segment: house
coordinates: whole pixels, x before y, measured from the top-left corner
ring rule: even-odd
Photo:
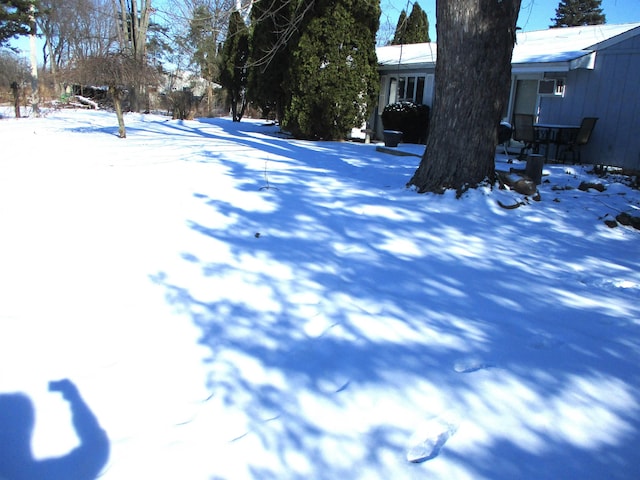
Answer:
[[[612,165],[640,171],[640,43],[640,23],[616,25],[603,25],[563,28],[518,33],[512,59],[512,78],[509,102],[503,118],[511,123],[515,113],[531,113],[542,123],[579,124],[583,117],[599,117],[590,141],[582,150],[581,160],[586,163]],[[379,105],[371,125],[379,136],[383,130],[380,105],[406,100],[431,105],[433,97],[437,48],[435,43],[386,46],[377,48],[381,85]]]

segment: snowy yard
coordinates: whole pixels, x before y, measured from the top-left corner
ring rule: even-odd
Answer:
[[[0,119],[0,396],[18,392],[31,400],[36,416],[31,446],[35,460],[63,456],[81,443],[72,425],[68,402],[48,387],[50,381],[70,378],[107,434],[110,452],[100,479],[266,480],[271,479],[439,479],[443,480],[640,479],[640,230],[604,225],[621,212],[640,213],[640,192],[625,185],[623,177],[596,178],[579,166],[545,165],[540,200],[510,211],[499,206],[524,199],[511,191],[479,189],[456,201],[453,194],[423,196],[404,188],[420,159],[376,153],[374,144],[305,142],[287,139],[258,120],[236,124],[225,118],[178,122],[154,115],[127,115],[127,140],[118,139],[115,115],[104,111],[57,111],[39,119]],[[16,468],[2,446],[0,478]],[[604,191],[576,189],[582,181],[603,183]],[[80,478],[69,468],[53,480]],[[421,146],[404,146],[420,154]],[[0,441],[14,442],[5,432]]]

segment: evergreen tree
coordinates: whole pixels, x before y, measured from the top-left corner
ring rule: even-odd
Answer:
[[[551,28],[562,27],[582,26],[589,25],[597,25],[606,23],[606,19],[601,7],[601,0],[560,0],[556,13],[556,17],[551,19],[554,23],[550,26]]]
[[[286,97],[285,81],[288,70],[291,50],[289,46],[297,41],[297,29],[291,29],[296,13],[290,0],[261,0],[253,4],[251,11],[250,64],[248,83],[248,98],[262,109],[265,114],[273,112],[278,120],[282,120]]]
[[[407,15],[405,10],[403,9],[400,14],[397,24],[393,40],[391,41],[391,45],[399,45],[404,43],[404,35],[406,31],[407,21]]]
[[[430,42],[429,31],[429,24],[427,15],[417,2],[413,6],[412,10],[408,18],[405,35],[404,43],[407,44]]]
[[[217,80],[218,76],[219,64],[217,57],[217,31],[211,21],[213,14],[205,4],[196,7],[193,13],[193,17],[190,23],[188,37],[194,48],[193,59],[200,69],[200,73],[202,77],[210,81]]]
[[[211,111],[214,99],[213,90],[213,84],[219,80],[220,74],[220,56],[218,50],[218,40],[220,32],[220,27],[216,21],[218,17],[215,14],[207,5],[201,4],[194,9],[193,16],[190,22],[187,39],[193,49],[193,60],[198,66],[200,70],[200,75],[207,83],[207,110]],[[183,94],[188,96],[188,92],[183,92]]]
[[[29,0],[0,0],[0,47],[4,46],[14,37],[22,35],[29,35],[31,32],[31,9],[36,6],[36,2]]]
[[[234,122],[241,121],[246,105],[247,66],[249,50],[249,30],[239,11],[233,11],[230,17],[227,35],[222,52],[222,66],[220,74],[220,80],[223,87],[227,89],[231,106],[232,117]]]
[[[404,10],[400,13],[394,37],[391,43],[392,45],[421,43],[430,42],[429,31],[429,23],[427,15],[417,2],[413,4],[412,10],[408,18]]]
[[[375,36],[378,29],[380,12],[379,0],[316,0],[311,11],[306,14],[299,41],[292,54],[289,83],[291,90],[283,124],[297,137],[331,140],[344,139],[351,128],[362,124],[370,113],[377,100],[379,79],[375,49]]]

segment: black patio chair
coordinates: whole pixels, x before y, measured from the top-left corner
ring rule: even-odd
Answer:
[[[562,154],[558,154],[558,157],[561,158],[563,163],[566,163],[566,158],[568,153],[571,153],[572,157],[572,162],[576,164],[576,154],[577,156],[577,163],[581,163],[580,152],[580,147],[587,144],[592,134],[596,123],[598,119],[597,117],[585,117],[582,121],[580,127],[573,137],[562,143],[559,147],[564,147]]]
[[[524,144],[518,158],[522,159],[526,158],[524,154],[526,150],[532,150],[534,154],[539,152],[540,139],[534,127],[534,116],[529,114],[514,114],[514,127],[513,139]]]
[[[498,127],[498,145],[502,145],[504,150],[505,155],[508,156],[507,144],[511,139],[513,132],[513,128],[509,123],[505,122],[501,122]]]

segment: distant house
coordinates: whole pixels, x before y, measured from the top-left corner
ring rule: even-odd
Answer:
[[[515,113],[532,113],[540,123],[579,124],[583,117],[598,117],[598,122],[588,145],[582,149],[582,161],[586,163],[614,165],[640,171],[640,23],[617,25],[604,25],[564,28],[518,33],[512,60],[512,78],[510,96],[504,120],[511,122]],[[403,100],[432,105],[436,55],[436,43],[387,46],[377,48],[381,86],[378,108],[371,125],[379,136],[382,131],[381,113],[384,105]]]

